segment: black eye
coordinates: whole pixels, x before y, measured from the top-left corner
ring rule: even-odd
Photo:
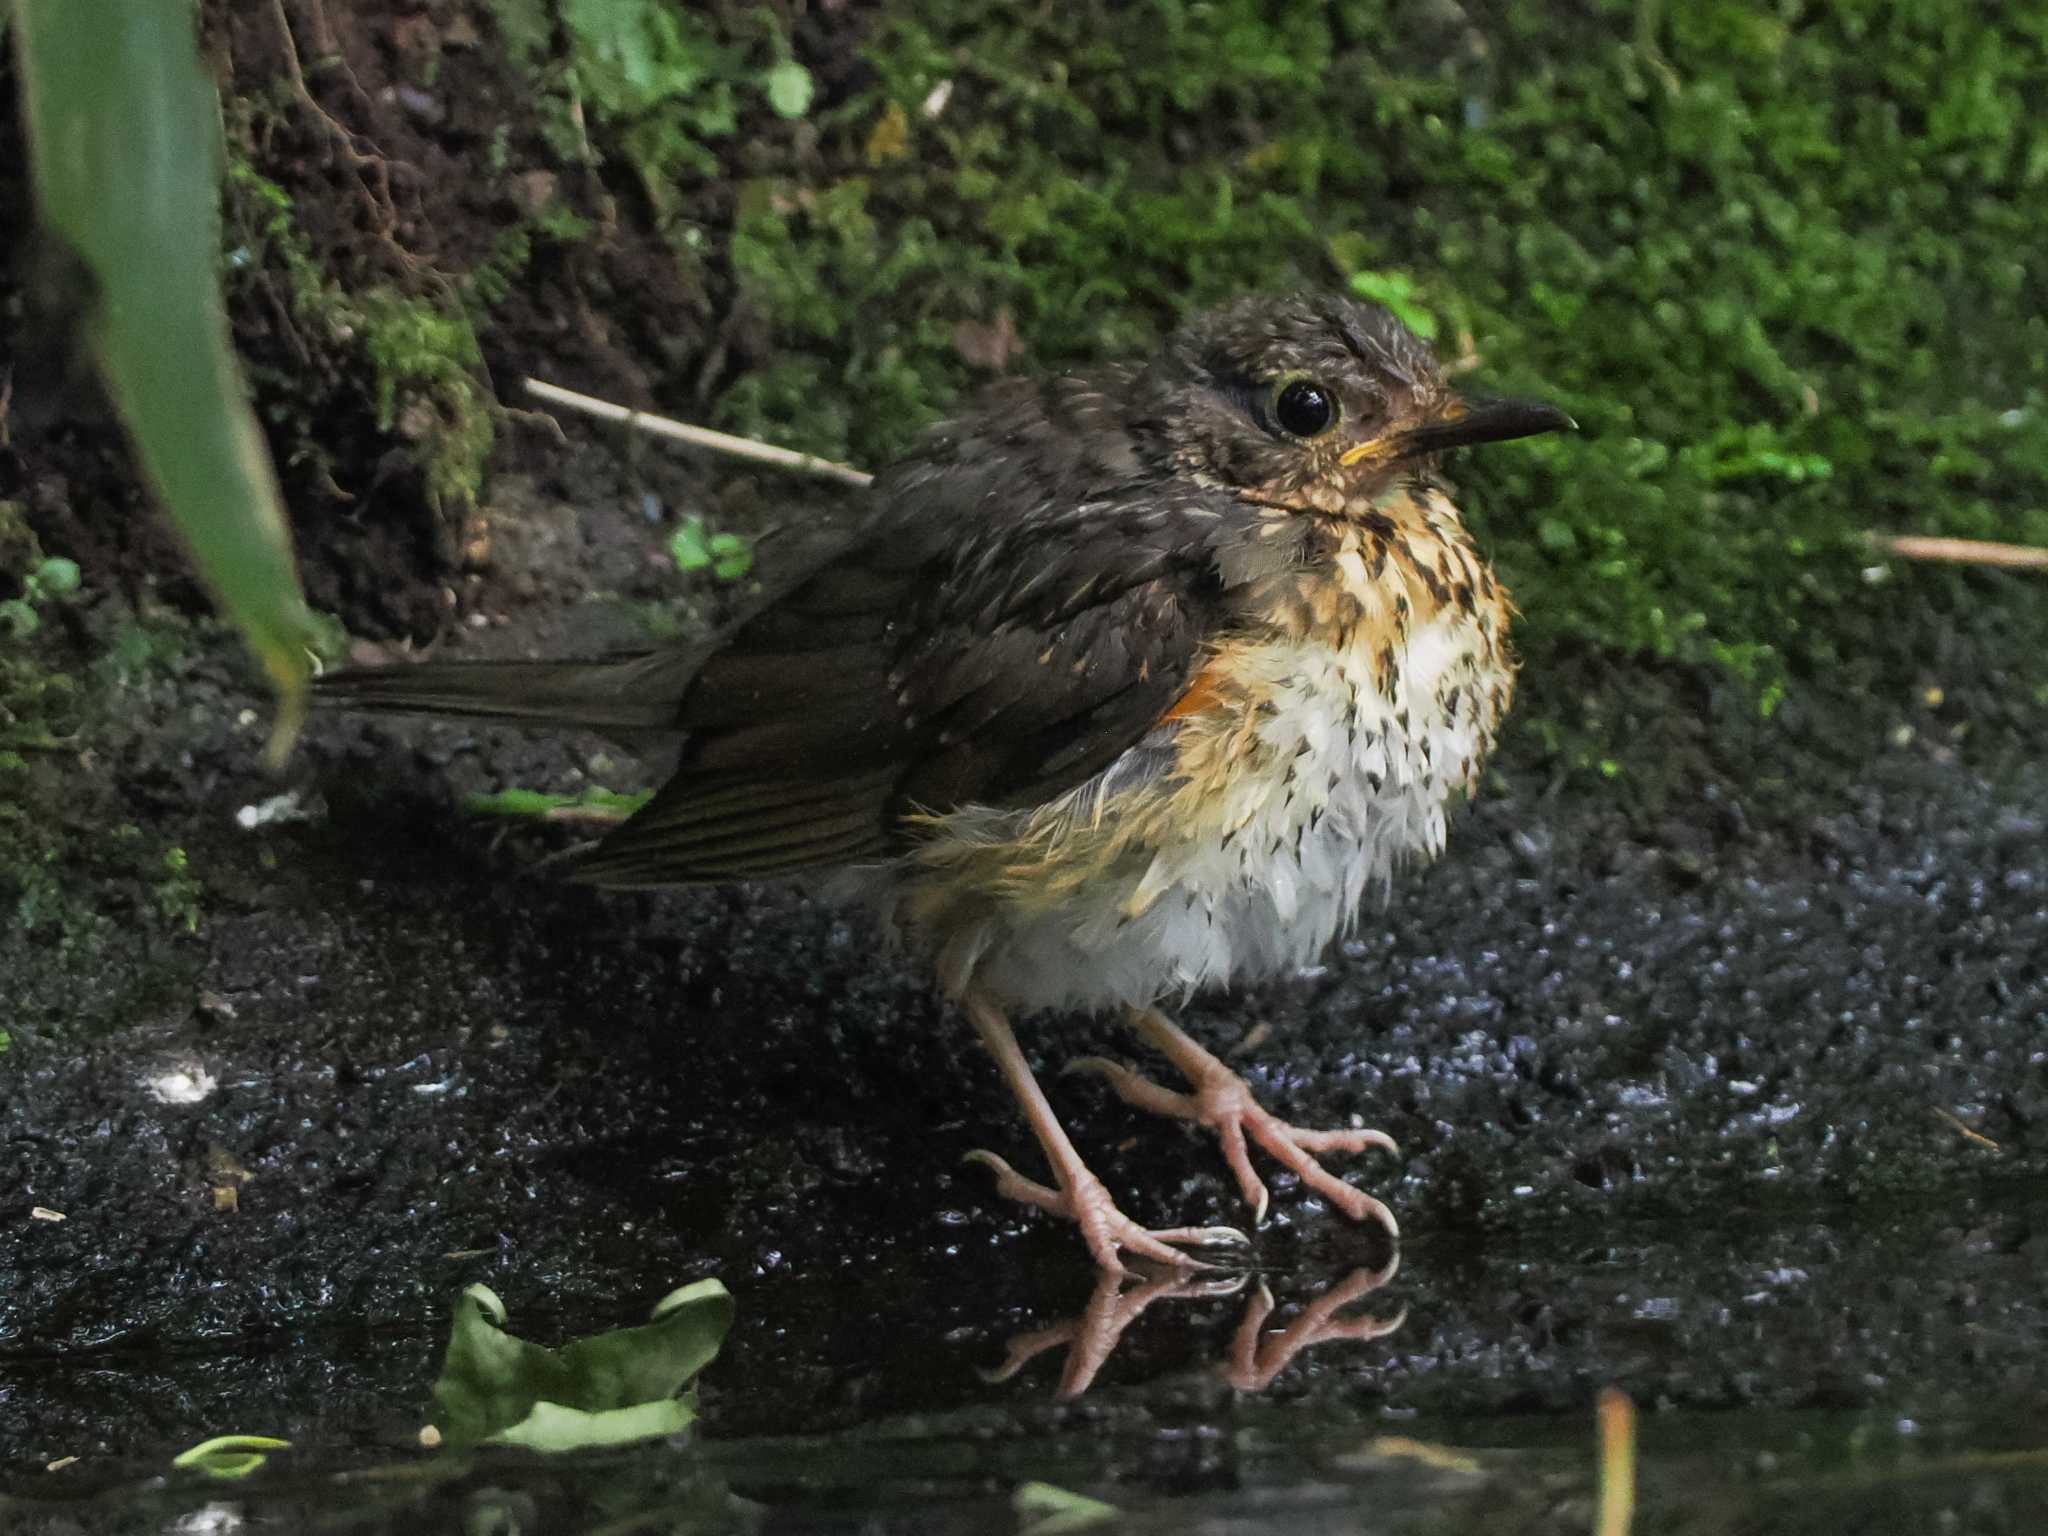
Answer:
[[[1274,399],[1274,420],[1280,428],[1291,435],[1302,438],[1312,438],[1326,431],[1336,421],[1337,409],[1334,397],[1323,385],[1312,379],[1299,378],[1282,385]]]

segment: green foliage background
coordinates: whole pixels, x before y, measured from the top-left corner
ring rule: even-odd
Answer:
[[[744,187],[727,255],[743,292],[774,320],[784,355],[721,398],[722,424],[868,464],[883,460],[981,374],[959,355],[956,327],[1011,315],[1021,367],[1142,349],[1184,309],[1246,290],[1351,282],[1423,321],[1490,386],[1548,396],[1574,412],[1585,431],[1474,459],[1464,473],[1482,530],[1524,603],[1532,655],[1567,641],[1726,664],[1770,703],[1787,674],[1834,663],[1884,623],[1861,535],[1873,527],[2048,544],[2048,11],[1935,1],[1672,5],[1640,0],[1428,6],[1369,0],[1273,5],[1244,0],[1028,5],[1011,0],[907,0],[886,9],[865,47],[874,85],[823,111],[816,160]],[[2014,623],[2048,640],[2043,602],[2013,583]],[[1962,600],[1961,578],[1915,573],[1931,600]]]
[[[258,147],[306,126],[290,92],[242,73],[228,101],[230,301],[287,310],[302,343],[254,369],[280,455],[314,465],[355,450],[322,438],[356,389],[424,475],[436,519],[476,503],[495,444],[494,327],[536,306],[537,270],[646,244],[675,268],[575,290],[610,316],[683,314],[679,335],[652,321],[631,352],[657,398],[731,429],[874,467],[998,369],[1046,368],[1147,349],[1189,309],[1249,291],[1340,285],[1389,304],[1484,387],[1551,398],[1585,430],[1473,456],[1458,468],[1469,513],[1526,610],[1520,639],[1533,671],[1570,648],[1702,662],[1742,680],[1765,707],[1811,678],[1851,689],[1872,655],[1905,647],[1897,608],[1997,633],[2015,699],[2048,702],[2048,587],[2026,579],[1886,568],[1864,541],[1872,529],[2048,544],[2048,10],[1940,0],[1576,0],[1061,0],[853,0],[827,11],[725,0],[475,0],[443,7],[510,78],[504,115],[464,164],[523,212],[502,225],[467,203],[462,251],[343,253],[303,152],[270,162]],[[525,174],[559,187],[528,204],[506,193]],[[730,329],[745,336],[742,367],[723,366]]]

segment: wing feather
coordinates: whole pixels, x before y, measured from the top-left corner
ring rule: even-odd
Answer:
[[[1115,393],[1095,380],[1052,379],[1028,397],[1013,388],[982,414],[936,433],[924,453],[884,475],[871,490],[879,510],[862,535],[729,634],[699,669],[677,712],[687,739],[674,778],[583,865],[582,877],[605,884],[650,885],[764,876],[887,856],[909,845],[912,815],[971,805],[1034,806],[1088,779],[1142,739],[1185,692],[1236,615],[1226,574],[1234,551],[1259,534],[1260,512],[1220,491],[1187,490],[1140,424],[1102,435]]]

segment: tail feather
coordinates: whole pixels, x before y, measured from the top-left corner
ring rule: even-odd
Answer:
[[[695,675],[697,659],[685,652],[655,651],[595,661],[443,661],[369,668],[351,668],[320,676],[314,686],[317,701],[328,706],[390,712],[470,716],[603,729],[678,730],[682,702]]]

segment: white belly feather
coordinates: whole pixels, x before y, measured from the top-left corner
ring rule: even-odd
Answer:
[[[927,910],[947,937],[938,961],[949,986],[973,983],[1019,1009],[1151,1003],[1169,994],[1283,973],[1313,961],[1404,864],[1442,851],[1448,799],[1470,787],[1496,729],[1493,649],[1470,617],[1451,609],[1412,630],[1397,657],[1399,666],[1384,689],[1365,650],[1282,640],[1233,654],[1233,670],[1260,705],[1179,725],[1175,757],[1156,738],[1050,807],[1023,816],[969,808],[941,819],[926,853],[900,872],[913,888],[927,882]],[[1015,872],[1018,850],[1042,844],[1033,876],[1005,881],[971,869],[976,851],[1002,854]],[[1047,883],[1046,871],[1084,870],[1084,877]]]

